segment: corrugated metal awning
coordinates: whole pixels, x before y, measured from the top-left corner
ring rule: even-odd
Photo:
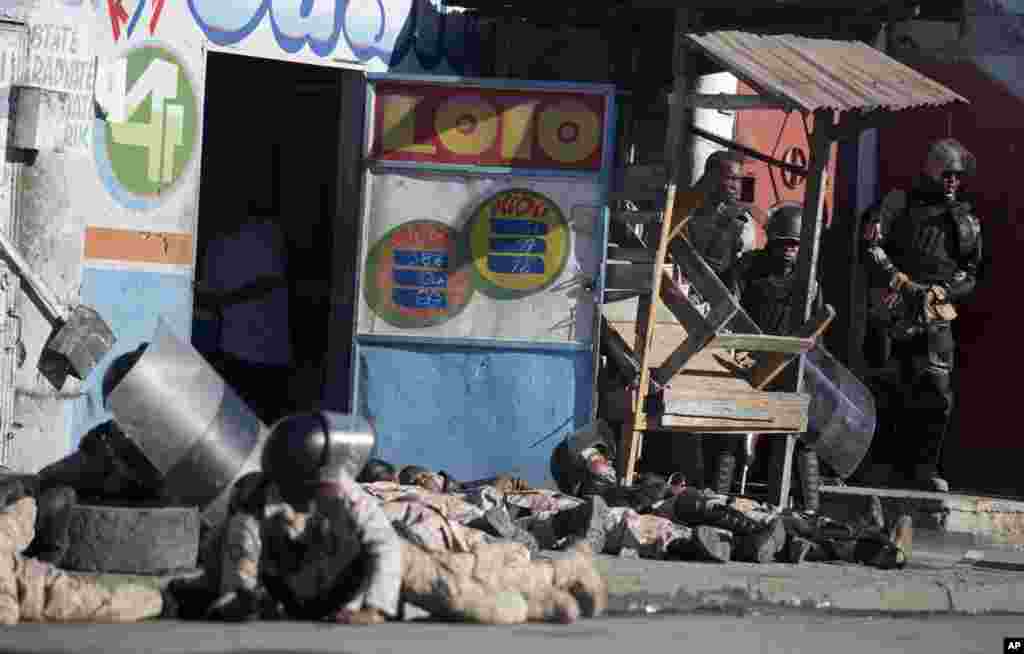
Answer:
[[[758,35],[734,30],[701,34],[687,34],[688,38],[714,60],[764,94],[785,100],[806,111],[830,108],[838,111],[883,109],[898,110],[913,107],[942,105],[967,99],[874,48],[860,42],[808,38],[791,35]]]

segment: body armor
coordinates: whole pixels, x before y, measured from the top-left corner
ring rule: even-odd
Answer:
[[[687,226],[689,240],[699,254],[717,274],[722,275],[736,260],[742,249],[742,237],[745,226],[752,218],[748,208],[739,203],[722,203],[714,207],[704,207],[696,212]]]
[[[886,252],[897,269],[909,275],[911,279],[923,284],[949,284],[958,270],[959,244],[957,221],[953,219],[954,211],[961,214],[963,210],[960,206],[948,204],[940,198],[938,202],[932,194],[911,194],[909,209],[902,217],[894,222],[892,234]]]
[[[796,277],[792,266],[773,258],[766,249],[748,253],[749,265],[745,267],[740,283],[742,290],[740,298],[741,304],[755,322],[765,334],[783,335],[788,333],[796,292]],[[817,295],[817,284],[813,293]]]

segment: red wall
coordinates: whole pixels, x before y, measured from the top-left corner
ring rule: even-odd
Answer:
[[[914,64],[916,69],[969,99],[972,104],[938,109],[912,110],[905,121],[880,131],[880,186],[883,191],[896,187],[906,187],[922,166],[929,142],[948,135],[961,140],[978,158],[979,175],[970,183],[989,258],[976,294],[962,309],[957,325],[960,337],[958,414],[946,446],[944,465],[954,486],[1023,494],[1020,469],[1024,462],[1024,449],[1020,449],[1020,431],[1009,409],[1020,399],[1018,340],[1022,306],[1015,300],[1022,295],[1019,280],[1024,281],[1023,269],[1015,267],[1016,255],[1024,245],[1024,226],[1016,220],[1024,187],[1015,155],[1024,154],[1024,102],[970,63],[942,64]]]
[[[809,155],[809,145],[802,115],[797,112],[787,113],[780,110],[745,110],[736,112],[735,141],[781,160],[791,148],[796,147],[802,151],[806,160]],[[804,178],[797,179],[794,189],[787,186],[781,170],[764,162],[748,158],[747,171],[755,177],[756,206],[764,210],[779,202],[803,202],[806,182]],[[826,191],[826,217],[829,221],[833,205],[834,183],[836,160],[834,147],[828,166],[829,176]],[[738,94],[755,94],[753,90],[741,81],[738,85]],[[806,129],[813,129],[813,117],[808,117]]]

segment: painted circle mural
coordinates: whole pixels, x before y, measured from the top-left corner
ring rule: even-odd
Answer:
[[[143,210],[154,208],[183,176],[194,154],[198,135],[198,105],[193,85],[181,60],[168,49],[160,45],[146,44],[129,50],[114,66],[107,82],[116,89],[108,99],[107,120],[97,119],[95,124],[94,151],[97,167],[107,189],[118,202],[129,208]]]
[[[471,275],[468,271],[459,270],[458,235],[455,230],[441,222],[429,220],[413,220],[394,228],[374,244],[367,257],[365,275],[365,299],[375,313],[392,326],[403,328],[421,328],[442,324],[460,313],[472,298],[473,290]]]
[[[481,292],[495,299],[519,299],[545,289],[560,276],[566,265],[571,245],[571,237],[568,224],[562,212],[552,200],[536,192],[523,189],[510,189],[496,194],[482,204],[472,218],[468,232],[469,246],[475,280]]]

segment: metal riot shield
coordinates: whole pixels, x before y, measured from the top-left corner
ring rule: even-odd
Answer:
[[[192,346],[178,339],[161,317],[152,341],[141,357],[109,394],[108,405],[119,427],[163,477],[164,494],[168,502],[199,507],[204,521],[211,526],[218,524],[226,515],[230,488],[241,475],[260,469],[260,456],[269,430]]]
[[[804,376],[806,393],[810,395],[808,430],[800,437],[803,442],[814,449],[823,460],[843,479],[849,477],[857,468],[869,450],[876,428],[876,408],[873,394],[854,374],[837,360],[822,346],[818,345],[806,354]]]

